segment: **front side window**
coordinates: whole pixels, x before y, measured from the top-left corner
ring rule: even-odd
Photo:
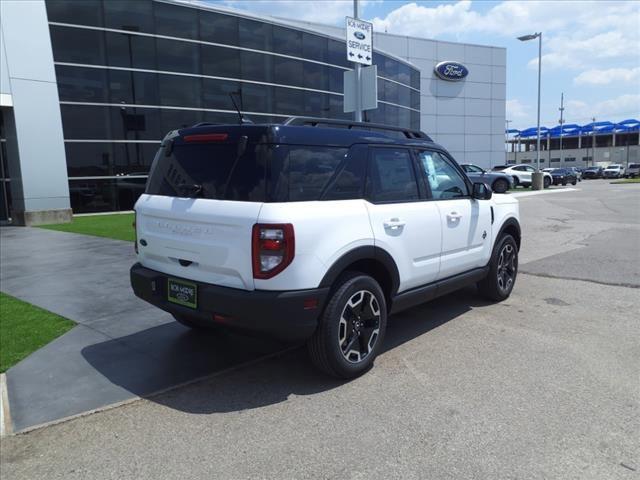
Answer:
[[[468,190],[466,182],[460,173],[443,155],[438,152],[430,151],[420,151],[419,157],[424,173],[428,181],[431,190],[431,194],[434,199],[445,199],[458,198],[468,196]]]
[[[404,149],[378,148],[372,150],[368,180],[368,191],[373,202],[407,202],[419,199],[419,194],[412,159],[409,151]]]

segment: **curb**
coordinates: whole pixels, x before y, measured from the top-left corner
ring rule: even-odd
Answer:
[[[8,393],[5,373],[1,373],[0,376],[0,437],[4,437],[11,434],[13,432],[9,407]]]

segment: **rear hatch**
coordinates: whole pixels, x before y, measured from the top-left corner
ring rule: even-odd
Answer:
[[[171,275],[212,284],[248,290],[254,289],[251,255],[251,239],[252,227],[257,221],[265,197],[266,163],[272,147],[268,141],[271,126],[234,126],[214,127],[210,126],[183,130],[167,135],[154,160],[145,192],[136,203],[136,224],[139,250],[138,259],[145,267]]]

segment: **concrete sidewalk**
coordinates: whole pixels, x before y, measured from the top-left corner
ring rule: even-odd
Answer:
[[[171,316],[145,303],[133,295],[129,283],[129,268],[135,261],[132,243],[82,235],[58,232],[35,228],[3,227],[0,231],[0,289],[6,293],[77,322],[77,326],[7,371],[8,393],[12,423],[14,432],[155,392],[241,364],[282,349],[281,344],[226,335],[220,338],[210,335],[193,332],[174,321]]]

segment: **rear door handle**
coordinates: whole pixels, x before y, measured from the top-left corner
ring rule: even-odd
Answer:
[[[453,220],[459,220],[462,216],[462,215],[456,212],[452,212],[448,214],[447,215],[448,219]]]
[[[406,222],[403,221],[398,218],[392,218],[384,222],[384,228],[386,229],[397,230],[405,226]]]

